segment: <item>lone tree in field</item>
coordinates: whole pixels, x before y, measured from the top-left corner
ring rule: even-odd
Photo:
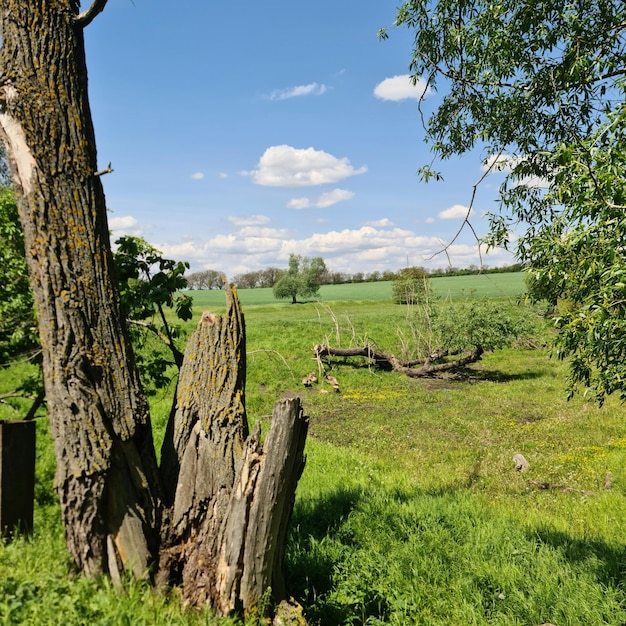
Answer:
[[[407,267],[399,270],[396,274],[392,282],[392,298],[395,304],[420,304],[424,302],[428,299],[429,285],[429,276],[425,269],[421,267]]]
[[[424,79],[431,92],[439,92],[443,100],[426,121],[426,137],[438,155],[444,159],[482,147],[486,166],[507,174],[500,193],[501,213],[492,217],[490,243],[504,245],[517,241],[516,255],[529,267],[531,295],[554,302],[566,298],[568,306],[557,319],[559,356],[570,358],[571,390],[580,385],[592,388],[601,402],[606,394],[617,392],[626,400],[625,370],[626,356],[626,220],[626,178],[623,173],[626,156],[626,4],[621,0],[599,0],[592,2],[516,0],[468,0],[460,3],[447,0],[409,0],[401,5],[395,23],[415,33],[413,58],[410,66],[413,80]],[[427,167],[422,170],[424,178],[439,178],[438,173]],[[509,236],[517,228],[519,237]]]
[[[155,573],[160,582],[183,581],[185,595],[191,602],[208,602],[222,614],[251,610],[269,587],[277,601],[285,596],[281,562],[296,484],[302,470],[306,422],[298,402],[277,403],[272,428],[261,449],[258,430],[248,436],[245,408],[245,340],[243,319],[236,293],[228,291],[228,313],[224,318],[205,314],[190,341],[190,355],[183,360],[176,402],[164,442],[161,469],[157,465],[149,413],[131,348],[114,273],[105,201],[100,176],[111,168],[99,170],[88,98],[83,31],[106,6],[106,0],[96,0],[82,13],[76,0],[0,0],[1,22],[0,134],[6,147],[24,235],[24,245],[38,319],[48,411],[57,460],[56,483],[62,510],[67,546],[79,570],[90,575],[109,574],[117,580],[126,569],[141,577]]]
[[[273,288],[274,296],[279,299],[291,298],[293,304],[297,304],[297,295],[305,298],[310,297],[314,297],[318,294],[322,279],[326,271],[326,265],[321,257],[309,258],[294,254],[290,254],[289,261],[289,268],[278,280]]]

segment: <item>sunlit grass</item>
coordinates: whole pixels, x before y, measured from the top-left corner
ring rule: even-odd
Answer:
[[[579,397],[567,402],[565,395],[566,366],[543,350],[508,349],[489,354],[466,371],[443,379],[412,380],[400,373],[380,372],[357,360],[335,359],[329,372],[339,380],[339,394],[322,381],[306,390],[300,381],[309,371],[320,372],[310,348],[325,339],[348,347],[366,339],[389,351],[399,349],[398,327],[406,323],[406,308],[381,301],[364,304],[246,306],[248,366],[247,396],[250,421],[261,420],[266,430],[274,401],[281,396],[300,395],[310,422],[306,469],[300,481],[287,551],[288,583],[311,624],[484,625],[623,625],[626,621],[625,568],[626,524],[626,433],[622,405],[611,398],[601,409]],[[39,419],[35,535],[0,546],[0,619],[9,624],[216,624],[209,614],[184,611],[175,593],[167,598],[136,582],[116,591],[106,581],[88,581],[73,575],[64,544],[59,509],[53,493],[54,458],[47,423]],[[174,387],[150,398],[157,440],[162,438]],[[517,473],[512,456],[521,452],[531,465],[527,473]],[[0,376],[0,386],[12,383]]]

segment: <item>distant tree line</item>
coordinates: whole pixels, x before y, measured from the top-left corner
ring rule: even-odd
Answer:
[[[374,271],[369,273],[357,272],[353,274],[342,272],[332,272],[325,267],[316,278],[318,285],[395,281],[405,268],[400,269],[395,272],[389,270],[381,271]],[[237,274],[231,279],[230,284],[240,289],[249,288],[273,288],[278,282],[290,270],[274,267],[269,267],[264,269]],[[524,263],[494,267],[471,265],[466,268],[451,267],[431,269],[422,267],[418,268],[422,273],[431,277],[444,276],[455,276],[479,274],[488,274],[512,272],[518,272],[524,270]],[[226,285],[226,279],[223,273],[215,270],[204,270],[187,275],[188,289],[224,289]]]

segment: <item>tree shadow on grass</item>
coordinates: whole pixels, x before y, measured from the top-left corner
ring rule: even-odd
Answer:
[[[544,372],[530,371],[514,373],[510,373],[497,370],[479,369],[470,369],[466,369],[457,371],[458,379],[464,381],[471,383],[481,382],[485,381],[490,382],[504,383],[516,381],[531,380],[540,378],[546,375]]]
[[[336,566],[345,556],[346,544],[351,543],[342,531],[342,525],[364,495],[363,488],[349,488],[341,487],[333,492],[315,500],[297,501],[292,517],[286,558],[288,585],[291,593],[302,603],[313,622],[331,626],[345,623],[350,614],[349,607],[339,605],[322,599],[331,591],[333,584],[333,574]],[[335,538],[339,539],[336,550],[328,550],[328,544]]]
[[[603,587],[622,587],[626,581],[626,547],[617,547],[598,540],[585,540],[574,538],[566,533],[547,528],[538,528],[528,535],[530,539],[537,541],[546,546],[559,552],[567,562],[573,565],[582,565],[586,563],[593,563],[594,576]]]
[[[545,375],[541,372],[533,372],[511,373],[495,370],[476,369],[468,368],[459,368],[440,374],[429,375],[418,379],[424,382],[428,389],[454,389],[464,384],[469,385],[484,382],[506,383],[510,382],[528,380],[538,379]]]
[[[618,590],[624,583],[624,568],[626,549],[603,541],[582,539],[545,527],[525,528],[503,510],[486,508],[471,496],[466,484],[456,483],[429,490],[395,487],[373,490],[362,488],[340,488],[314,500],[299,501],[294,510],[287,554],[288,585],[293,595],[305,608],[305,614],[310,623],[331,626],[362,621],[370,617],[375,620],[402,619],[393,613],[399,608],[384,592],[389,590],[389,579],[370,587],[368,582],[389,574],[385,571],[370,570],[353,560],[364,558],[369,562],[372,537],[378,537],[379,554],[371,559],[372,564],[406,558],[400,546],[406,541],[417,550],[432,555],[435,562],[448,559],[452,563],[463,564],[468,550],[474,550],[478,559],[492,553],[489,567],[475,569],[470,561],[460,573],[453,568],[440,574],[453,589],[460,579],[472,587],[477,611],[487,610],[502,576],[508,576],[501,568],[513,554],[525,554],[527,574],[517,573],[521,596],[532,598],[543,593],[543,583],[535,582],[532,574],[535,564],[545,577],[546,568],[555,562],[568,562],[573,579],[577,578],[576,572],[585,573],[597,588]],[[510,607],[521,620],[534,620],[537,608],[532,600]],[[566,568],[550,575],[550,587],[559,588],[559,577],[567,574]],[[364,522],[368,527],[370,518],[373,531],[377,535],[362,537]],[[354,567],[361,568],[347,588],[345,578],[351,576]],[[568,599],[556,592],[561,612]],[[533,554],[538,543],[546,548],[549,553]],[[428,578],[430,572],[421,570],[413,576]]]

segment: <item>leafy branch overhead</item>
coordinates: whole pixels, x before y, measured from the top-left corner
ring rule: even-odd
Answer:
[[[439,103],[430,115],[419,103],[427,138],[438,158],[447,159],[480,148],[487,172],[501,172],[505,178],[500,190],[500,211],[492,216],[486,243],[513,249],[529,269],[531,297],[547,300],[556,306],[557,355],[570,361],[570,392],[581,386],[591,388],[601,403],[606,394],[617,393],[626,400],[626,318],[624,232],[626,129],[626,5],[620,0],[577,2],[518,0],[470,0],[466,2],[410,0],[399,8],[395,24],[416,34],[410,68],[413,80],[425,79],[429,91],[437,93]],[[441,178],[430,163],[423,170],[426,181]]]
[[[164,311],[172,308],[178,321],[191,320],[193,299],[180,291],[186,287],[185,273],[189,264],[163,258],[160,252],[142,238],[126,236],[116,241],[117,248],[113,256],[123,311],[131,327],[130,334],[137,351],[136,357],[146,388],[162,388],[171,381],[167,371],[173,363],[180,368],[183,355],[177,344],[184,340],[178,327]],[[0,277],[3,287],[3,297],[0,303],[0,362],[4,363],[13,358],[38,353],[40,348],[32,292],[30,288],[24,250],[23,233],[19,223],[14,193],[8,186],[0,191]],[[159,340],[150,342],[149,335]]]

